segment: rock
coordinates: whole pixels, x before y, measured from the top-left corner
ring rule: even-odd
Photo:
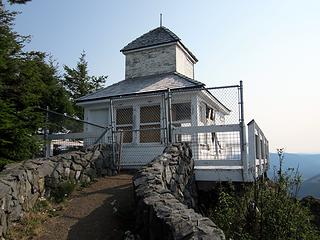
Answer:
[[[0,236],[6,235],[5,234],[7,231],[8,226],[7,217],[6,213],[4,211],[0,210],[0,234],[1,234]]]
[[[71,169],[75,171],[82,171],[83,169],[83,167],[81,165],[74,163],[71,164]]]
[[[76,181],[79,180],[81,173],[80,171],[76,171],[75,178]]]
[[[1,199],[3,198],[11,192],[11,187],[8,185],[1,182],[0,183],[0,199]]]
[[[13,200],[10,204],[10,210],[8,218],[9,223],[10,222],[14,222],[19,220],[23,214],[22,213],[22,208],[18,201],[19,200]]]
[[[33,159],[7,165],[4,170],[0,173],[0,238],[4,236],[7,231],[8,226],[13,222],[19,220],[24,213],[33,207],[38,199],[45,196],[49,196],[51,190],[57,187],[63,181],[67,181],[74,182],[78,181],[89,182],[98,175],[103,172],[109,172],[111,176],[117,173],[114,167],[113,161],[108,152],[111,148],[107,146],[97,145],[88,150],[83,152],[79,151],[60,155],[48,158],[43,158]]]
[[[94,170],[96,169],[88,168],[84,170],[85,175],[86,174],[91,178],[96,178],[97,176],[97,172]]]
[[[136,229],[140,229],[141,236],[145,239],[159,239],[160,235],[164,239],[208,239],[221,240],[225,239],[223,232],[208,218],[204,218],[192,209],[182,203],[187,202],[189,206],[194,206],[193,194],[191,193],[192,189],[193,173],[193,161],[191,158],[192,154],[190,148],[185,144],[174,144],[165,148],[163,154],[157,157],[145,167],[138,171],[134,177],[133,181],[137,203],[136,214]]]
[[[70,172],[70,168],[68,167],[67,166],[64,170],[64,176],[65,178],[69,178]]]
[[[38,170],[39,177],[44,177],[52,174],[52,173],[54,169],[54,163],[50,161],[49,161],[45,163],[44,163],[38,167],[37,172]]]
[[[44,196],[45,186],[45,179],[42,177],[38,179],[38,184],[39,192],[41,196]]]

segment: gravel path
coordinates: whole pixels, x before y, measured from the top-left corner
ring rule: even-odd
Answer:
[[[66,204],[66,206],[59,216],[49,219],[44,225],[44,233],[35,239],[39,240],[62,240],[66,239],[71,240],[78,240],[123,239],[123,235],[125,231],[132,229],[134,221],[133,197],[132,180],[132,174],[124,173],[116,176],[101,178],[87,188],[72,194],[71,198]]]

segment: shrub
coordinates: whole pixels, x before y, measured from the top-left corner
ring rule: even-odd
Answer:
[[[287,240],[294,240],[307,239],[305,240],[319,239],[320,236],[311,222],[312,218],[309,210],[300,203],[296,198],[301,181],[300,175],[292,169],[282,172],[283,151],[279,151],[280,169],[276,178],[272,181],[262,179],[254,183],[250,186],[246,185],[242,185],[242,191],[236,191],[234,187],[224,186],[218,188],[218,195],[217,202],[213,208],[209,210],[209,216],[225,233],[227,239],[244,239],[249,240],[253,239],[270,240],[280,239]]]
[[[73,182],[67,181],[59,183],[55,188],[53,188],[50,195],[53,200],[57,203],[59,203],[61,202],[73,192],[76,186],[77,185]]]

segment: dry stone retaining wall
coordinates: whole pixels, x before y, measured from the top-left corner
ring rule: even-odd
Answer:
[[[65,181],[76,182],[89,182],[94,178],[100,175],[112,175],[116,174],[116,169],[113,165],[111,154],[112,152],[110,146],[106,145],[96,145],[85,151],[80,151],[68,153],[48,158],[43,158],[28,160],[21,162],[7,165],[4,170],[0,173],[0,237],[5,235],[8,229],[13,222],[17,221],[22,217],[24,213],[32,208],[40,197],[46,197],[50,194],[50,190],[60,183]]]
[[[194,164],[191,151],[187,144],[173,144],[165,149],[163,154],[157,157],[134,176],[133,182],[135,190],[135,196],[137,204],[136,227],[140,235],[145,239],[155,240],[159,239],[202,239],[221,240],[225,239],[224,233],[208,218],[202,216],[186,205],[194,206],[195,204],[192,198],[192,191],[189,191],[193,181],[193,168]]]

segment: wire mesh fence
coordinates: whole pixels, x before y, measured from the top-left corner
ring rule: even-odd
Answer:
[[[152,96],[148,96],[141,101],[141,97],[132,97],[128,98],[114,99],[112,107],[113,111],[113,123],[114,129],[113,133],[116,134],[120,131],[123,132],[122,165],[133,168],[146,164],[156,156],[161,154],[167,141],[167,118],[165,114],[164,96],[161,92],[160,94],[152,94]]]
[[[175,131],[173,132],[173,142],[188,142],[192,148],[194,158],[198,160],[241,160],[241,130],[240,125],[242,117],[241,113],[242,107],[240,85],[212,88],[187,90],[174,92],[171,93],[172,129],[187,128],[192,129],[186,133]],[[237,125],[236,129],[231,131],[226,131],[221,128],[209,128],[212,126],[229,126],[232,125]]]
[[[199,133],[195,132],[194,134],[174,134],[174,142],[185,142],[189,143],[193,153],[194,158],[197,160],[241,160],[241,154],[240,133],[239,131],[225,132],[209,132],[202,133],[204,132]]]
[[[44,144],[40,155],[48,157],[68,152],[77,150],[81,150],[89,146],[99,143],[110,143],[111,141],[106,132],[111,129],[94,123],[87,122],[81,119],[74,117],[69,116],[65,113],[61,113],[48,109],[50,108],[45,109],[39,108],[35,110],[45,111],[43,123],[44,121],[43,127],[39,131],[40,137],[44,140]],[[85,130],[88,125],[100,130],[93,132],[88,132]]]
[[[86,121],[74,118],[49,110],[44,109],[46,113],[45,125],[42,131],[46,142],[46,151],[50,150],[50,155],[54,155],[68,151],[82,149],[88,146],[99,143],[117,144],[121,134],[122,153],[122,165],[131,166],[140,166],[145,164],[163,151],[165,145],[171,142],[187,142],[191,145],[195,159],[230,160],[237,160],[241,158],[241,135],[239,131],[220,132],[216,130],[202,132],[196,129],[191,133],[184,133],[174,134],[173,129],[212,126],[240,125],[241,116],[241,102],[239,86],[225,86],[227,87],[170,90],[142,95],[114,97],[102,108],[92,109],[87,110]]]
[[[235,86],[230,86],[211,88],[188,89],[171,92],[172,120],[174,124],[176,122],[187,123],[194,125],[217,125],[238,124],[241,119],[241,103],[240,86],[234,85]]]

